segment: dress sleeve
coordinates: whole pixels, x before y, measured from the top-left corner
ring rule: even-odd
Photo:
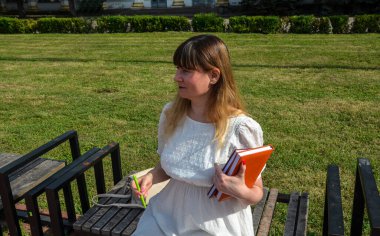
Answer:
[[[255,121],[251,118],[247,117],[245,117],[239,125],[237,130],[238,134],[238,139],[239,145],[238,143],[239,148],[253,148],[263,146],[263,132],[260,125]]]
[[[162,110],[161,113],[159,121],[158,130],[158,145],[157,152],[161,157],[161,154],[163,150],[165,142],[164,139],[164,124],[166,120],[165,111],[170,107],[171,103],[167,103]]]
[[[240,148],[253,148],[263,146],[263,132],[260,125],[255,121],[247,116],[240,124],[238,128],[238,137]],[[261,178],[261,174],[265,169],[266,164],[258,177],[259,178]]]

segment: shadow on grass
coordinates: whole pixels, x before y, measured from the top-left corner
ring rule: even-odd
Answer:
[[[100,61],[122,63],[155,63],[168,64],[172,64],[172,61],[152,60],[142,60],[128,59],[120,60],[114,59],[110,60],[104,59],[92,59],[70,58],[53,58],[55,57],[50,58],[46,57],[47,58],[33,58],[11,57],[6,57],[0,56],[0,61],[13,61],[18,62],[22,61],[31,62],[93,62]],[[274,65],[266,64],[268,65],[262,64],[242,64],[238,63],[238,64],[234,63],[233,66],[239,68],[269,68],[292,69],[336,69],[359,70],[380,70],[380,67],[372,66],[359,66],[337,65],[325,64],[303,65]]]

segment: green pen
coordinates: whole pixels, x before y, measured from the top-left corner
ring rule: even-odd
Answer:
[[[141,191],[140,186],[138,182],[137,177],[134,175],[132,176],[135,183],[136,187],[139,192]],[[143,195],[140,195],[140,199],[142,204],[145,209],[146,207],[146,205],[145,200]]]

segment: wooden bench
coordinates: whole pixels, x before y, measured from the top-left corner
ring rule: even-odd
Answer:
[[[121,165],[119,143],[112,142],[94,153],[89,153],[78,158],[79,163],[74,163],[65,168],[66,170],[61,173],[59,177],[48,183],[44,188],[46,194],[50,216],[50,226],[54,235],[57,236],[65,235],[71,231],[73,227],[73,224],[76,220],[75,207],[71,190],[69,191],[63,196],[68,217],[65,220],[62,216],[61,205],[61,200],[59,196],[58,191],[69,187],[72,181],[76,180],[80,176],[84,174],[88,170],[93,167],[95,176],[97,193],[101,194],[106,192],[105,181],[105,177],[103,169],[103,164],[102,160],[107,156],[111,156],[114,184],[116,184],[122,179],[121,170]],[[78,189],[83,189],[82,193],[79,193],[82,210],[82,212],[91,212],[93,208],[89,209],[89,202],[85,181],[84,184],[78,185]],[[37,230],[34,235],[42,235],[41,230]],[[88,151],[92,152],[93,150]]]
[[[370,226],[370,236],[380,236],[380,197],[369,159],[359,158],[357,162],[355,185],[352,209],[350,235],[361,236],[363,229],[363,224],[364,210],[366,207]],[[341,236],[345,235],[344,228],[343,211],[341,195],[339,168],[337,165],[330,165],[328,168],[327,174],[325,200],[324,212],[323,235],[336,236]]]
[[[30,223],[32,236],[43,235],[41,225],[46,225],[51,228],[55,236],[66,235],[74,229],[76,235],[131,235],[136,228],[138,221],[143,213],[143,209],[136,208],[132,209],[127,208],[90,206],[84,173],[93,167],[95,176],[97,193],[101,194],[106,192],[104,171],[102,161],[106,156],[111,155],[114,187],[109,193],[127,194],[125,186],[130,181],[122,180],[119,144],[113,142],[101,149],[96,147],[81,155],[76,131],[69,131],[16,160],[0,168],[0,192],[4,208],[2,217],[5,219],[11,235],[22,235],[18,221],[22,219]],[[268,235],[277,203],[286,203],[288,207],[287,219],[284,228],[284,235],[305,235],[307,226],[308,197],[307,193],[280,194],[275,188],[265,191],[265,195],[260,203],[253,208],[253,224],[257,235]],[[39,157],[69,139],[73,161],[65,166],[63,162],[51,161],[51,165],[44,164],[44,169],[36,168],[39,164],[49,161]],[[27,176],[27,168],[34,171],[45,178],[39,178],[37,182],[28,180],[28,188],[17,192],[12,181]],[[71,184],[75,179],[77,183],[80,203],[83,214],[77,221]],[[46,192],[46,194],[50,215],[40,215],[37,197]],[[125,203],[131,203],[131,198],[101,198],[99,204]],[[61,200],[58,193],[62,189],[67,215],[66,219],[62,216],[61,205]],[[15,210],[14,204],[25,197],[26,211]],[[4,156],[1,160],[11,159],[10,155]]]
[[[20,167],[15,165],[21,160],[23,156],[12,154],[2,153],[0,156],[0,211],[3,211],[2,216],[8,227],[12,235],[22,235],[18,223],[18,219],[15,207],[15,204],[24,198],[25,194],[39,184],[61,169],[65,166],[65,162],[41,158],[37,158]],[[0,233],[2,233],[2,228],[0,225]]]
[[[65,162],[46,159],[41,156],[65,142],[69,140],[71,153],[73,160],[80,158],[80,152],[77,131],[68,131],[43,145],[22,156],[18,155],[1,154],[0,159],[0,194],[1,198],[0,225],[0,233],[2,233],[2,226],[6,226],[9,230],[9,235],[22,235],[21,229],[19,223],[20,218],[28,221],[29,218],[34,218],[40,221],[37,203],[37,196],[44,192],[44,186],[59,172],[65,169]],[[25,199],[28,207],[28,196],[35,190],[32,200],[37,207],[36,211],[29,209],[26,210],[16,209],[15,204],[21,200]],[[84,183],[84,175],[77,176],[78,185]],[[87,194],[86,189],[79,189],[80,193]],[[71,189],[67,188],[65,194]],[[39,221],[37,225],[41,225]],[[31,225],[33,229],[34,224]]]
[[[284,228],[284,235],[306,235],[308,207],[308,194],[304,193],[280,194],[277,189],[272,188],[271,190],[265,189],[263,200],[253,207],[253,223],[256,235],[268,235],[269,233],[275,209],[277,203],[284,203],[288,204],[287,218]],[[104,207],[94,206],[76,221],[73,225],[75,235],[131,235],[134,231],[140,218],[143,213],[144,209],[120,208],[115,206],[111,207]],[[124,179],[114,187],[109,193],[122,194],[130,194],[130,190],[123,186],[129,182]],[[101,198],[98,203],[107,205],[115,203],[130,203],[132,199],[119,198]],[[129,191],[124,192],[125,188]]]

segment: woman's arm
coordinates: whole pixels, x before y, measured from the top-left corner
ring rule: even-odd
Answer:
[[[138,198],[142,193],[145,198],[146,198],[148,194],[149,189],[151,188],[153,184],[156,184],[164,181],[170,178],[165,172],[162,168],[160,162],[155,166],[157,167],[154,168],[146,174],[138,178],[138,180],[141,190],[140,192],[138,191],[134,182],[134,181],[131,182],[131,186],[134,193]]]
[[[261,177],[257,179],[252,188],[246,186],[244,177],[246,168],[245,164],[242,163],[238,173],[234,176],[229,176],[223,173],[222,169],[217,165],[215,165],[215,169],[214,184],[216,186],[217,190],[227,194],[242,201],[248,205],[253,205],[258,203],[262,199],[263,195],[263,183]]]

